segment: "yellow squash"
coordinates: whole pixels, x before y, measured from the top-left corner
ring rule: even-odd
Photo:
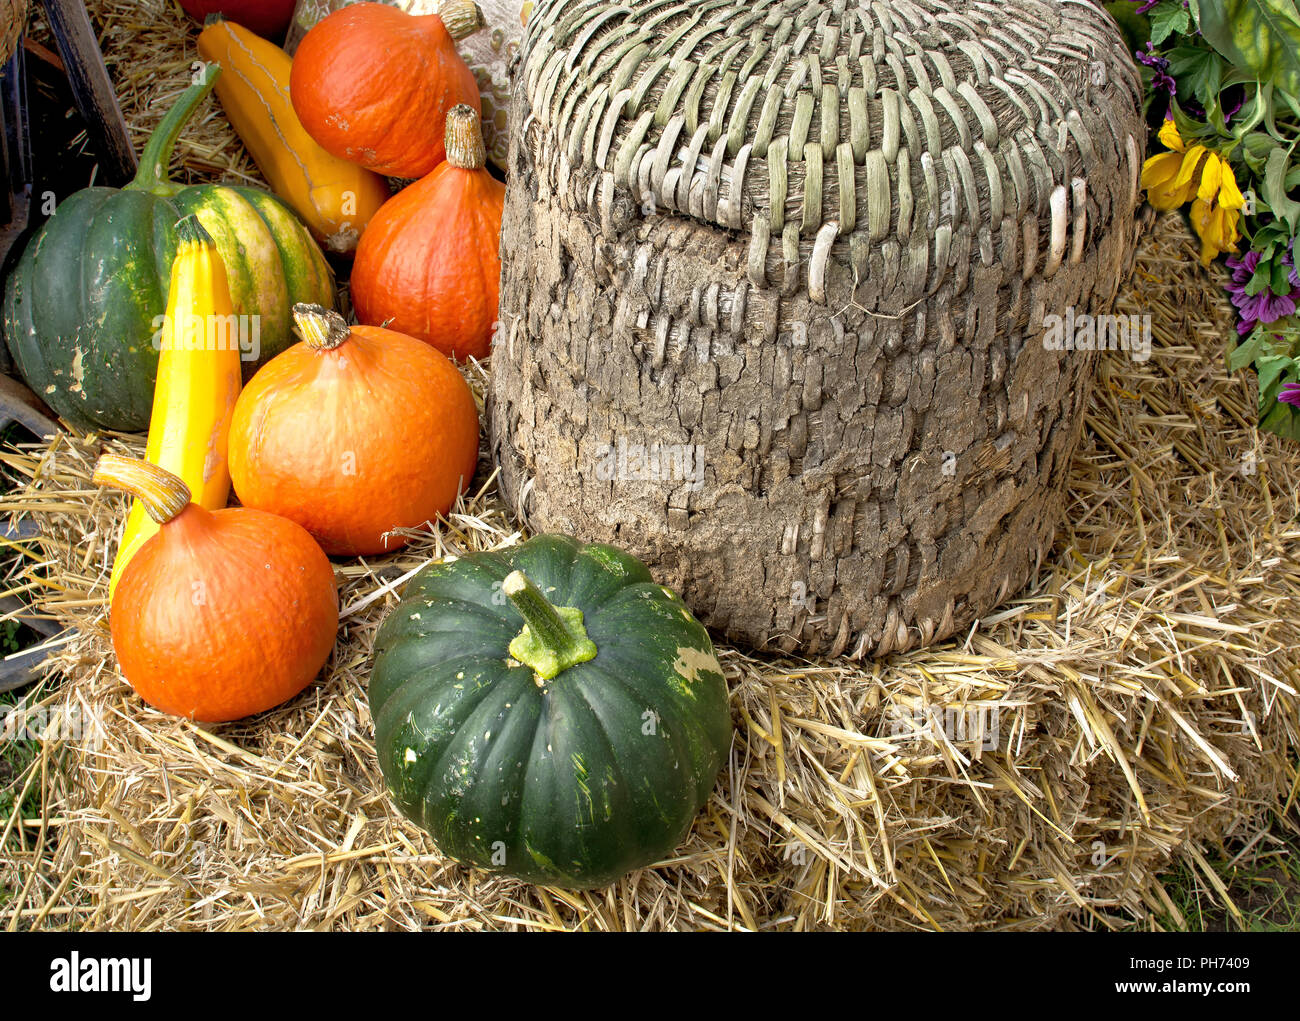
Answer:
[[[179,243],[171,274],[166,313],[157,334],[160,350],[146,452],[148,461],[181,478],[191,491],[193,501],[210,510],[226,507],[231,481],[227,463],[227,442],[233,410],[241,387],[240,333],[232,304],[225,269],[212,239],[193,215],[176,224]],[[110,579],[110,601],[126,563],[159,528],[137,499],[128,517]]]
[[[391,195],[385,178],[327,153],[307,133],[293,109],[288,91],[292,58],[275,44],[230,21],[215,19],[198,36],[198,52],[205,61],[220,63],[223,71],[215,87],[227,117],[274,192],[297,212],[319,242],[329,251],[351,254],[371,217]]]

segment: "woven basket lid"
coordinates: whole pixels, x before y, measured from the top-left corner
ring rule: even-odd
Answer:
[[[867,250],[887,237],[933,243],[940,259],[951,238],[963,232],[976,247],[987,246],[1006,218],[1050,220],[1045,273],[1082,254],[1090,202],[1136,205],[1141,143],[1125,130],[1139,101],[1140,80],[1112,19],[1089,0],[859,0],[797,0],[613,3],[596,0],[541,0],[529,20],[515,83],[529,106],[522,133],[540,162],[549,163],[563,201],[600,211],[606,228],[629,200],[642,213],[672,211],[748,235],[750,276],[755,286],[771,285],[772,267],[808,262],[808,293],[816,298],[832,251],[865,268]]]

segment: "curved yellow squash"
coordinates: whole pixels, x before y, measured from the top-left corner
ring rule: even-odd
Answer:
[[[225,269],[212,239],[193,215],[177,224],[179,242],[171,274],[166,314],[159,331],[160,351],[145,459],[181,478],[190,489],[193,501],[212,511],[227,506],[231,481],[227,464],[227,442],[233,410],[241,388],[240,332],[232,305]],[[159,528],[136,499],[128,517],[110,578],[110,602],[125,564]]]
[[[292,58],[275,44],[232,22],[217,19],[203,29],[198,38],[198,52],[204,60],[220,63],[223,71],[215,87],[227,117],[274,192],[297,212],[317,239],[327,250],[350,255],[371,217],[390,196],[386,178],[327,153],[306,132],[293,109],[288,91]]]

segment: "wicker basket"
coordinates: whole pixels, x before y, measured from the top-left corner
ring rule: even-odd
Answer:
[[[544,0],[533,10],[515,71],[503,253],[502,330],[494,348],[489,419],[505,497],[530,525],[618,543],[647,558],[708,624],[750,644],[833,654],[885,653],[953,634],[1023,585],[1052,542],[1096,355],[1044,342],[1046,322],[1105,313],[1130,265],[1145,129],[1138,112],[1140,81],[1113,21],[1089,0],[867,0],[618,4],[586,0]]]

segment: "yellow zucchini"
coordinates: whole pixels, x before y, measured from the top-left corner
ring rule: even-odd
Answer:
[[[226,115],[274,192],[292,206],[325,249],[350,255],[370,218],[391,195],[385,178],[325,152],[305,131],[292,106],[288,89],[292,59],[281,48],[232,22],[216,19],[207,24],[198,37],[198,53],[206,61],[219,63],[223,70],[215,87]]]
[[[224,266],[214,242],[194,216],[187,216],[177,224],[178,246],[172,268],[166,312],[159,334],[160,350],[145,459],[181,478],[190,489],[193,501],[210,510],[225,508],[231,488],[226,453],[230,423],[241,385],[241,356],[239,336]],[[159,529],[136,499],[128,517],[110,578],[110,601],[124,567],[141,545]]]

